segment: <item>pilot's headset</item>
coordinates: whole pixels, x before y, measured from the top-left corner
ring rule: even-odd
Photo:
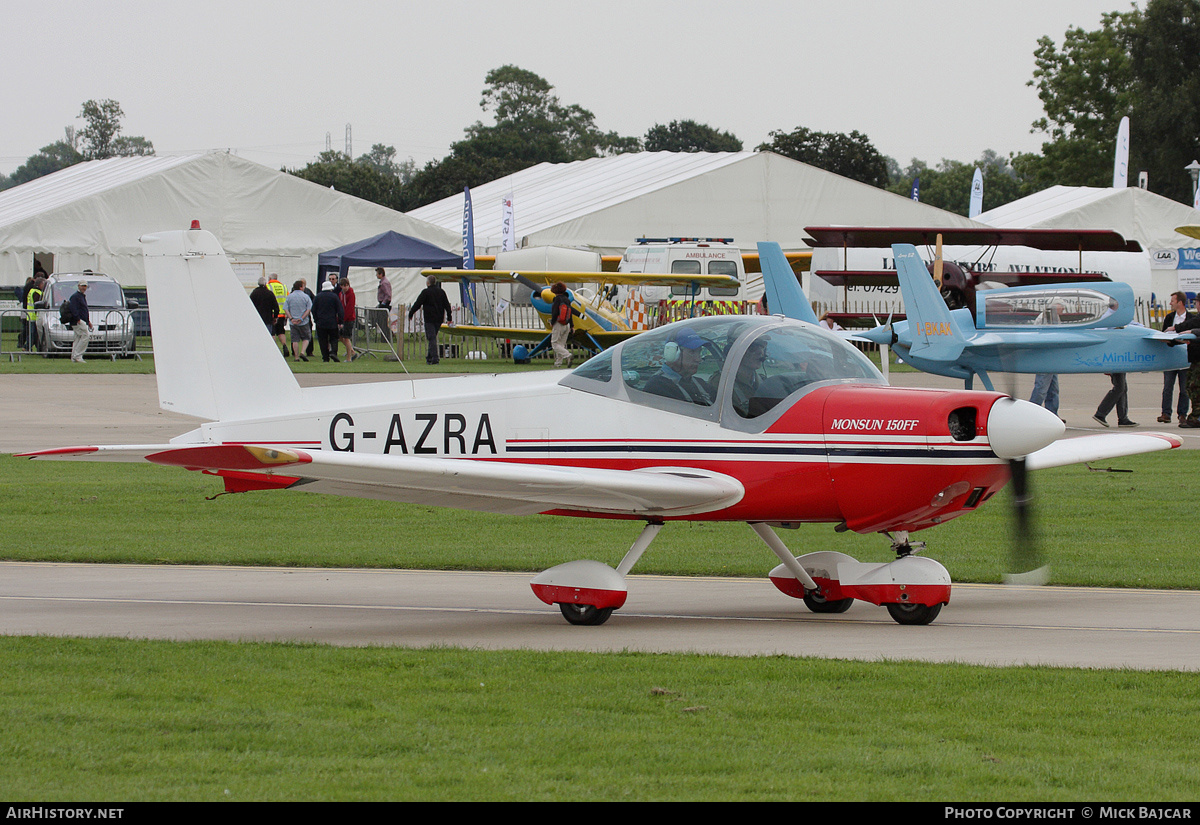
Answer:
[[[677,342],[672,340],[665,343],[663,351],[663,359],[669,366],[674,365],[679,363],[681,356],[680,346]]]

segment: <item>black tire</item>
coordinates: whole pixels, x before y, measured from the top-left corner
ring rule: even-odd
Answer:
[[[904,625],[928,625],[937,617],[943,605],[939,604],[930,606],[926,605],[893,603],[886,605],[888,612],[897,623]]]
[[[806,593],[803,598],[806,607],[812,612],[820,614],[838,614],[846,612],[854,602],[854,598],[846,598],[838,600],[827,600],[819,593]]]
[[[607,608],[599,609],[592,605],[586,605],[570,603],[559,603],[560,610],[565,619],[573,625],[590,626],[598,626],[606,622],[615,608]]]

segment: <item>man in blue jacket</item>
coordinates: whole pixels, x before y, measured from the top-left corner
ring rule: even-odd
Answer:
[[[81,278],[78,284],[77,291],[67,300],[71,311],[74,336],[71,359],[74,362],[83,363],[91,332],[94,328],[90,320],[90,316],[86,298],[86,292],[89,286],[88,281]]]

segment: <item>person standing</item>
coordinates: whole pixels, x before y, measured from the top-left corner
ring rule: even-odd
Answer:
[[[551,344],[555,357],[554,366],[569,366],[573,356],[565,344],[573,330],[573,315],[570,298],[564,283],[558,282],[551,287],[551,291],[555,296],[552,301],[550,310],[551,324]]]
[[[381,310],[377,324],[384,341],[390,342],[390,312],[392,304],[392,288],[383,267],[377,267],[375,271],[378,280],[377,293],[377,308]]]
[[[377,307],[390,310],[392,302],[392,290],[391,285],[386,276],[385,270],[381,267],[377,267],[375,271],[378,280],[377,293]]]
[[[432,275],[427,277],[427,284],[409,310],[408,317],[411,321],[418,309],[423,311],[425,333],[427,340],[427,364],[438,364],[440,360],[438,349],[438,335],[440,328],[444,322],[452,323],[452,310],[448,297],[436,278]]]
[[[1057,416],[1060,402],[1058,374],[1039,373],[1035,375],[1033,389],[1029,401],[1034,404],[1044,407]]]
[[[1093,418],[1093,419],[1103,426],[1108,427],[1106,416],[1115,406],[1118,419],[1118,426],[1127,427],[1137,426],[1137,422],[1130,420],[1128,416],[1128,398],[1126,373],[1110,373],[1111,389],[1102,400]]]
[[[286,317],[283,306],[288,294],[286,287],[279,279],[277,273],[272,273],[267,284],[277,301],[276,317],[273,330],[275,336],[285,357],[289,354],[285,338]]]
[[[28,307],[28,295],[33,290],[36,278],[33,276],[29,276],[23,285],[16,290],[16,299],[19,307]],[[17,349],[33,349],[29,346],[29,325],[23,318],[18,334]]]
[[[353,336],[356,323],[356,296],[354,291],[351,287],[348,278],[342,277],[339,281],[339,294],[343,308],[343,321],[340,333],[342,342],[346,351],[345,357],[347,362],[355,360],[358,356],[353,347]]]
[[[339,361],[337,355],[339,332],[343,314],[343,309],[336,286],[332,289],[323,290],[314,298],[312,314],[315,330],[323,361]]]
[[[89,286],[86,280],[81,279],[78,283],[77,290],[68,300],[73,327],[74,337],[71,358],[72,362],[83,363],[91,332],[94,328],[91,322],[86,296],[86,292]]]
[[[294,283],[292,291],[285,300],[284,307],[290,327],[290,332],[293,360],[301,360],[307,362],[305,348],[311,339],[310,317],[313,303],[304,290],[304,281],[298,280]]]
[[[274,335],[274,327],[278,312],[278,303],[273,292],[268,288],[266,276],[259,276],[258,285],[250,294],[250,300],[267,328],[269,334]]]
[[[42,300],[46,278],[38,275],[34,280],[33,284],[28,290],[25,301],[26,313],[25,322],[27,329],[25,343],[29,352],[36,352],[39,348],[39,339],[37,325],[37,311],[36,304]]]
[[[1171,419],[1171,408],[1176,384],[1178,384],[1178,401],[1176,407],[1179,425],[1183,425],[1188,417],[1189,402],[1186,389],[1188,369],[1164,371],[1161,413],[1157,420],[1160,423],[1169,423]],[[1164,332],[1178,332],[1177,327],[1185,322],[1192,315],[1187,312],[1187,300],[1185,292],[1177,291],[1170,296],[1170,310],[1164,318],[1162,328]]]
[[[1200,312],[1191,314],[1183,321],[1175,325],[1175,333],[1191,332],[1199,338],[1187,343],[1187,352],[1189,363],[1189,368],[1187,378],[1187,392],[1190,403],[1190,414],[1179,424],[1179,428],[1200,428]]]
[[[299,284],[300,282],[303,292],[307,295],[310,300],[310,306],[315,300],[315,294],[308,288],[306,279],[300,279]],[[306,356],[313,356],[314,352],[314,337],[311,333],[311,323],[310,324],[310,336],[307,342],[305,353]]]

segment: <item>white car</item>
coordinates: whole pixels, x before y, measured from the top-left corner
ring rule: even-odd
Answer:
[[[134,351],[136,344],[133,310],[140,306],[136,300],[126,299],[119,283],[111,277],[104,274],[87,271],[83,273],[56,273],[47,280],[39,307],[48,311],[39,312],[37,319],[38,335],[41,352],[49,354],[70,352],[74,338],[73,330],[61,323],[58,309],[77,290],[80,280],[86,280],[89,284],[86,296],[93,330],[87,348],[88,353],[125,353]]]

